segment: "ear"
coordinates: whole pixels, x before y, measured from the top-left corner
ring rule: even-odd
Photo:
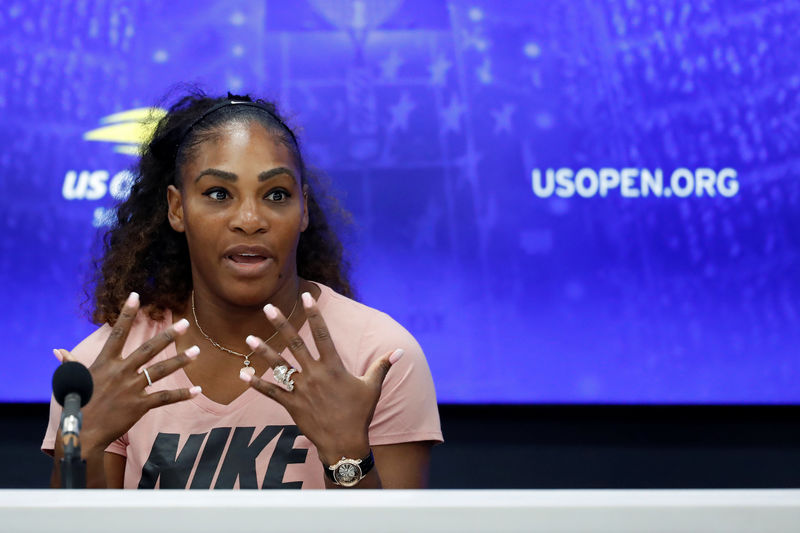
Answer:
[[[306,230],[309,224],[308,199],[308,194],[309,188],[307,184],[303,184],[303,214],[300,231],[303,232]]]
[[[181,233],[185,232],[184,216],[181,193],[174,185],[169,185],[167,189],[168,213],[168,219],[171,226],[175,231]]]

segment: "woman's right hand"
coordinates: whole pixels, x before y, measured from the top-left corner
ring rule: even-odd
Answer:
[[[124,434],[150,409],[189,399],[201,392],[200,386],[147,393],[148,382],[146,376],[139,369],[187,330],[190,325],[186,319],[181,320],[144,343],[123,359],[122,350],[139,308],[139,298],[137,293],[131,293],[124,305],[120,315],[99,355],[89,369],[93,379],[94,389],[91,399],[82,411],[83,419],[81,438],[84,455],[96,450],[103,450],[112,442]],[[196,345],[180,354],[146,368],[153,383],[187,365],[197,357],[199,349]],[[53,350],[62,361],[72,359],[67,350]]]

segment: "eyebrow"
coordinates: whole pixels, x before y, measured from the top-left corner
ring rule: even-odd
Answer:
[[[214,176],[227,181],[235,182],[239,177],[234,173],[212,168],[201,171],[195,179],[196,183],[200,178],[206,175]],[[259,173],[258,180],[260,182],[266,181],[271,178],[282,174],[286,174],[296,180],[296,176],[292,170],[286,167],[278,167]]]

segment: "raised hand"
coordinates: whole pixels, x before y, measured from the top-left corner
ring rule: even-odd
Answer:
[[[316,447],[323,464],[333,464],[343,456],[354,458],[365,457],[369,452],[368,429],[381,392],[381,386],[392,364],[402,356],[403,350],[399,349],[384,355],[372,363],[363,377],[355,377],[347,371],[335,347],[325,323],[312,296],[307,292],[302,294],[303,306],[320,356],[318,360],[313,357],[295,329],[276,307],[269,304],[264,308],[267,318],[287,343],[299,366],[288,378],[294,382],[289,390],[246,373],[239,376],[252,387],[283,405],[287,410],[301,431]],[[283,366],[291,368],[274,350],[257,337],[249,336],[246,341],[251,348],[266,358],[272,368]]]
[[[139,294],[131,293],[123,307],[120,315],[99,355],[89,369],[94,383],[94,390],[91,400],[83,409],[83,422],[82,441],[84,449],[93,448],[103,449],[126,432],[150,409],[188,399],[201,393],[199,385],[188,389],[165,390],[148,393],[146,389],[151,384],[185,366],[195,359],[199,353],[199,348],[195,346],[176,356],[147,367],[147,373],[137,371],[189,328],[189,323],[184,319],[169,327],[140,346],[124,359],[122,350],[139,307]],[[66,350],[53,350],[62,361],[73,359]]]

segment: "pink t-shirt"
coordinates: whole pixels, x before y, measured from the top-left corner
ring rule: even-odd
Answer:
[[[201,394],[189,400],[150,410],[125,434],[105,450],[127,457],[124,479],[124,488],[324,488],[324,473],[314,445],[301,433],[286,410],[279,404],[253,389],[248,389],[228,405],[216,403]],[[403,348],[406,354],[388,371],[369,431],[370,445],[380,445],[419,441],[443,441],[432,377],[421,347],[404,328],[387,315],[340,295],[322,284],[317,284],[321,290],[318,305],[345,367],[355,375],[362,375],[375,359],[397,348]],[[172,323],[171,312],[160,322],[151,321],[141,310],[132,327],[123,352],[127,354]],[[88,366],[93,362],[109,335],[110,325],[103,325],[71,351],[74,358]],[[42,445],[44,451],[52,454],[62,408],[51,399],[49,424]],[[191,383],[182,369],[149,386],[148,391],[192,387]],[[306,321],[298,333],[316,358],[318,354]],[[175,345],[171,343],[147,365],[176,356]],[[280,355],[291,364],[296,364],[292,354],[286,349]]]

